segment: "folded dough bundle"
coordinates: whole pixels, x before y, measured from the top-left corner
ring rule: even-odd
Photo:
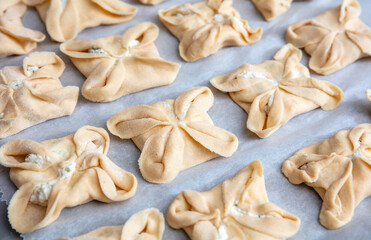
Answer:
[[[0,164],[10,168],[10,178],[19,189],[15,192],[8,206],[8,218],[13,228],[20,233],[27,233],[45,227],[56,220],[64,207],[73,207],[94,200],[105,202],[123,201],[133,196],[136,192],[137,182],[135,177],[117,166],[106,156],[109,148],[109,135],[104,129],[88,126],[84,126],[75,133],[62,138],[49,140],[38,143],[30,140],[13,140],[0,147]]]
[[[237,175],[206,192],[200,192],[187,190],[180,193],[170,205],[167,215],[167,221],[170,226],[176,229],[183,228],[192,240],[207,240],[250,239],[258,240],[269,239],[284,239],[293,236],[298,230],[300,226],[300,219],[294,215],[269,202],[266,191],[263,173],[263,168],[260,161],[253,161],[250,165],[241,170]]]
[[[202,2],[191,5],[187,4],[173,7],[167,10],[160,10],[159,15],[160,19],[165,26],[180,41],[179,48],[180,56],[187,62],[197,60],[208,56],[217,52],[220,48],[228,46],[243,46],[256,42],[261,39],[262,32],[262,28],[251,29],[246,20],[242,20],[237,10],[232,7],[232,0],[209,0]]]
[[[147,181],[155,183],[165,183],[174,179],[180,171],[202,163],[218,156],[229,157],[235,152],[238,146],[238,140],[236,136],[225,130],[214,126],[212,121],[207,113],[213,103],[213,95],[210,89],[205,87],[195,87],[183,93],[175,100],[167,100],[155,103],[149,106],[145,105],[134,106],[125,109],[117,113],[108,120],[107,125],[111,133],[124,139],[131,139],[142,152],[139,161],[140,170],[143,176]]]
[[[27,128],[50,119],[56,118],[72,114],[77,103],[79,91],[78,87],[72,86],[63,87],[59,79],[63,72],[65,67],[64,63],[56,54],[49,52],[37,52],[31,54],[23,60],[23,66],[9,66],[0,70],[0,138],[4,138],[17,133]]]
[[[157,26],[150,22],[146,22],[135,26],[130,29],[122,35],[110,36],[94,40],[76,41],[70,41],[65,43],[60,46],[61,51],[70,57],[74,64],[87,78],[82,88],[82,95],[89,100],[96,102],[109,102],[131,93],[137,92],[146,89],[171,84],[175,79],[181,65],[161,59],[154,42],[158,36],[159,30]]]
[[[339,70],[361,58],[371,56],[371,29],[360,20],[359,16],[361,12],[361,8],[357,0],[344,0],[341,6],[328,11],[312,19],[300,21],[289,26],[286,37],[287,42],[291,43],[299,48],[304,48],[307,53],[311,56],[309,63],[309,67],[314,71],[320,74],[327,75]]]
[[[296,184],[304,183],[309,186],[314,188],[323,200],[322,206],[319,218],[321,224],[328,229],[336,229],[341,227],[350,222],[354,212],[355,207],[365,198],[371,195],[371,124],[361,124],[352,129],[340,131],[332,137],[321,142],[304,148],[296,153],[283,164],[282,171],[291,183]]]
[[[245,64],[241,66],[232,73],[221,76],[217,76],[210,81],[213,86],[223,92],[228,92],[232,99],[242,108],[248,113],[247,128],[262,138],[267,137],[272,134],[293,117],[320,107],[324,110],[331,110],[337,107],[343,99],[343,93],[341,89],[329,82],[312,78],[310,76],[309,70],[303,65],[300,62],[302,55],[301,51],[290,44],[284,46],[276,54],[272,60],[255,65]]]
[[[290,7],[293,0],[253,0],[251,1],[255,4],[257,8],[261,13],[267,21],[270,21],[286,12]]]
[[[102,25],[123,23],[129,21],[135,16],[137,9],[134,7],[119,0],[23,0],[27,5],[36,7],[43,22],[45,22],[46,27],[49,34],[54,41],[61,42],[75,38],[78,33],[87,28]]]
[[[28,53],[37,47],[37,43],[41,42],[45,39],[45,35],[40,32],[29,29],[24,27],[22,23],[21,19],[28,7],[20,0],[0,0],[0,58],[5,57],[11,55],[22,55]]]
[[[165,0],[139,0],[139,2],[143,3],[141,4],[151,5],[155,5],[160,3],[164,1]]]
[[[150,208],[141,211],[131,216],[123,226],[109,226],[100,228],[81,236],[72,238],[61,238],[56,240],[104,240],[161,240],[163,233],[165,227],[163,214],[154,208]]]

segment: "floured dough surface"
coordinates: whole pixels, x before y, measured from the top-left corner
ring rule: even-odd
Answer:
[[[20,0],[0,0],[0,58],[12,55],[21,55],[26,54],[30,52],[37,47],[37,43],[41,42],[45,39],[45,35],[40,32],[29,29],[24,27],[21,20],[27,9],[27,6]]]
[[[182,94],[175,100],[167,100],[155,103],[149,106],[145,105],[134,106],[125,109],[117,113],[108,120],[107,125],[111,133],[124,139],[132,139],[137,146],[142,152],[139,159],[139,164],[140,170],[143,176],[147,181],[155,183],[164,183],[169,182],[175,178],[180,171],[202,163],[218,156],[229,157],[237,150],[238,144],[238,140],[235,135],[225,130],[215,126],[207,113],[213,103],[213,95],[210,89],[206,87],[196,87],[188,90]]]
[[[371,56],[371,29],[360,20],[361,8],[357,0],[344,0],[340,6],[311,19],[300,21],[289,26],[287,31],[286,40],[299,48],[304,48],[307,53],[311,56],[309,63],[309,67],[314,71],[320,74],[327,75],[337,71],[343,68],[361,58]]]
[[[82,95],[89,100],[96,102],[109,102],[131,93],[137,92],[145,89],[172,84],[178,73],[180,66],[179,64],[167,61],[161,58],[154,43],[157,38],[159,31],[158,27],[152,23],[148,22],[144,22],[133,27],[121,35],[110,36],[94,40],[74,41],[70,41],[65,43],[60,46],[61,51],[65,54],[69,56],[74,64],[87,78],[82,88]]]
[[[361,124],[352,129],[339,131],[332,137],[321,142],[304,148],[296,153],[283,164],[282,171],[292,184],[298,184],[304,183],[309,186],[314,188],[323,200],[322,206],[319,218],[321,224],[328,229],[337,229],[345,225],[350,222],[353,216],[355,208],[363,199],[371,195],[371,172],[370,168],[371,160],[371,124]]]
[[[110,141],[108,134],[104,129],[88,126],[84,126],[74,134],[62,138],[49,140],[40,143],[29,140],[12,140],[0,147],[0,164],[10,168],[10,178],[18,188],[11,200],[8,207],[8,218],[13,228],[19,233],[28,233],[46,226],[56,221],[64,207],[74,207],[95,200],[106,202],[122,201],[132,197],[136,193],[137,182],[135,176],[116,166],[107,156]]]
[[[15,134],[27,128],[48,120],[72,114],[77,103],[79,90],[78,87],[72,86],[63,87],[59,79],[63,72],[65,67],[64,63],[56,54],[49,52],[35,52],[26,57],[23,61],[23,66],[9,66],[0,70],[0,138],[4,138]]]
[[[90,239],[121,240],[161,240],[163,233],[165,227],[163,214],[157,209],[153,208],[149,208],[141,211],[137,213],[130,217],[124,225],[120,226],[108,226],[97,229],[84,235],[72,238],[61,238],[57,240],[86,240]]]
[[[289,9],[293,0],[252,0],[252,1],[267,21],[270,21],[283,14]]]
[[[186,4],[179,6],[175,6],[167,10],[160,10],[159,15],[160,19],[165,26],[180,42],[179,47],[180,56],[187,62],[195,61],[208,56],[217,52],[220,48],[228,46],[243,46],[254,43],[260,40],[262,33],[262,28],[253,29],[249,26],[247,21],[241,19],[238,11],[232,7],[232,0],[210,0],[194,4]]]
[[[267,239],[285,239],[291,237],[298,231],[300,224],[300,219],[294,215],[269,202],[266,191],[263,173],[263,168],[260,161],[253,161],[250,165],[241,170],[237,175],[206,192],[200,192],[188,190],[180,193],[171,204],[168,210],[167,217],[167,222],[173,228],[178,229],[183,228],[192,240],[209,240],[248,239],[255,239],[260,240]]]
[[[213,86],[221,91],[229,93],[232,99],[248,113],[247,128],[262,138],[267,137],[272,134],[293,117],[320,107],[324,110],[331,110],[337,107],[341,102],[343,98],[343,93],[341,89],[335,85],[329,82],[312,78],[311,77],[308,69],[300,63],[302,55],[301,51],[289,43],[280,49],[271,61],[266,61],[260,64],[255,65],[245,64],[241,66],[232,73],[215,77],[210,81]]]
[[[135,16],[137,9],[134,7],[120,0],[42,0],[23,0],[27,5],[36,7],[42,20],[44,21],[49,34],[54,41],[61,42],[75,38],[79,32],[87,28],[98,26],[100,25],[115,24],[126,22],[130,20]]]

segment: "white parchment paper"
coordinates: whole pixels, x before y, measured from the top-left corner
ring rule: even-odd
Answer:
[[[77,39],[90,39],[122,33],[132,26],[145,21],[152,21],[160,27],[160,34],[156,43],[162,58],[183,64],[175,82],[169,86],[152,89],[126,96],[110,103],[92,103],[80,96],[75,112],[70,116],[48,121],[23,131],[18,134],[0,141],[0,145],[17,138],[39,141],[61,137],[73,133],[82,126],[89,125],[106,128],[106,121],[116,112],[130,106],[142,104],[149,104],[166,99],[174,99],[182,92],[194,86],[210,86],[215,96],[215,102],[209,113],[216,125],[232,132],[238,137],[240,143],[237,152],[228,159],[218,158],[182,172],[171,183],[158,185],[148,183],[142,178],[138,168],[138,160],[140,152],[130,140],[123,140],[111,135],[111,146],[108,155],[117,165],[135,174],[138,180],[138,189],[136,195],[127,201],[107,204],[95,201],[77,207],[65,209],[54,223],[40,230],[24,235],[24,239],[46,239],[77,236],[106,225],[122,225],[132,214],[149,207],[156,207],[166,214],[169,204],[180,191],[188,189],[199,191],[205,191],[233,176],[252,161],[258,158],[263,163],[267,191],[270,201],[300,217],[302,223],[298,233],[291,239],[371,239],[371,198],[365,199],[356,209],[352,221],[343,228],[336,230],[327,230],[319,224],[318,217],[322,202],[313,189],[304,185],[291,185],[281,172],[281,164],[298,150],[306,146],[330,137],[339,130],[351,128],[361,123],[371,122],[371,103],[366,99],[365,90],[371,87],[371,58],[360,60],[342,70],[328,76],[312,75],[316,78],[330,81],[341,87],[345,94],[344,100],[338,108],[328,112],[318,109],[295,117],[271,136],[265,139],[260,139],[246,129],[247,114],[232,101],[228,96],[211,87],[209,81],[213,76],[229,73],[244,63],[257,64],[265,60],[270,60],[285,43],[284,37],[288,26],[296,21],[310,18],[341,4],[342,0],[295,1],[288,12],[271,22],[267,23],[249,0],[234,0],[234,5],[240,12],[243,19],[247,19],[252,27],[263,27],[264,31],[261,41],[250,46],[225,48],[210,57],[191,63],[182,61],[178,53],[178,40],[169,33],[160,22],[157,15],[158,9],[166,9],[176,4],[200,2],[197,0],[168,0],[157,6],[142,6],[135,0],[124,0],[139,8],[138,14],[132,21],[118,25],[104,26],[88,29],[79,34]],[[66,62],[66,69],[61,79],[64,85],[75,85],[81,87],[85,78],[59,50],[59,45],[47,38],[35,51],[54,51]],[[0,239],[19,239],[20,235],[10,228],[7,217],[6,205],[3,201],[0,205]],[[9,179],[8,169],[0,166],[0,188],[3,200],[9,202],[16,188]],[[46,33],[44,26],[35,10],[30,9],[24,19],[25,25]],[[182,230],[173,230],[167,224],[164,235],[165,240],[182,240],[188,238]],[[371,26],[371,0],[359,0],[363,10],[361,18],[367,25]],[[0,67],[21,65],[24,55],[0,59]],[[304,53],[303,63],[307,64],[308,58]]]

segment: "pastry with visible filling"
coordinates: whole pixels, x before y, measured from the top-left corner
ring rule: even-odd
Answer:
[[[62,138],[49,140],[38,143],[30,140],[13,140],[0,147],[0,164],[10,168],[10,178],[18,189],[13,196],[8,207],[8,217],[12,227],[20,233],[28,233],[47,226],[57,219],[64,207],[74,207],[95,200],[108,203],[125,200],[132,197],[136,192],[137,182],[135,177],[113,163],[107,156],[110,141],[108,134],[104,129],[88,126],[84,126],[75,133]]]
[[[23,0],[23,2],[30,6],[36,7],[43,22],[45,23],[47,31],[53,40],[59,42],[63,42],[74,38],[84,29],[101,25],[116,24],[126,22],[130,20],[135,16],[137,9],[131,5],[127,4],[120,0]]]
[[[15,134],[27,128],[48,120],[72,114],[78,101],[79,88],[74,86],[63,87],[59,79],[63,72],[65,67],[64,63],[56,54],[49,52],[35,52],[26,57],[23,62],[23,66],[9,66],[0,70],[0,138],[4,138]]]
[[[340,131],[332,137],[321,142],[304,148],[297,152],[283,164],[282,171],[291,183],[296,184],[304,183],[309,186],[314,188],[323,200],[321,211],[319,217],[320,223],[325,227],[329,229],[336,229],[345,225],[351,221],[356,206],[365,198],[371,195],[371,124],[361,124],[352,129]]]
[[[165,26],[180,42],[179,47],[180,56],[187,62],[194,61],[208,56],[217,52],[220,48],[228,46],[243,46],[254,43],[260,40],[262,33],[262,28],[251,29],[246,20],[242,20],[238,11],[232,7],[232,0],[209,0],[194,4],[188,3],[180,6],[176,6],[166,10],[160,10],[159,15],[160,19]]]
[[[163,233],[165,227],[163,214],[154,208],[150,208],[141,211],[135,214],[128,219],[124,225],[120,226],[108,226],[100,228],[88,233],[78,237],[70,238],[61,238],[58,240],[80,240],[97,239],[116,240],[161,240]]]
[[[157,26],[150,22],[146,22],[135,26],[122,35],[110,36],[94,40],[74,41],[70,41],[65,43],[60,46],[61,51],[70,57],[74,64],[87,78],[82,88],[82,95],[89,100],[96,102],[109,102],[131,93],[137,92],[145,89],[172,84],[175,79],[181,65],[161,59],[154,42],[158,36],[159,30]]]
[[[293,0],[252,0],[252,1],[267,21],[270,21],[286,12],[290,7]]]
[[[291,43],[299,48],[303,48],[311,57],[309,63],[309,67],[314,71],[320,74],[327,75],[337,71],[361,58],[371,56],[371,29],[359,19],[361,8],[357,0],[344,0],[340,6],[311,19],[300,21],[289,26],[286,37],[287,42]]]
[[[161,101],[148,106],[144,105],[135,106],[127,108],[117,113],[108,120],[107,125],[110,132],[115,135],[123,139],[131,139],[142,152],[139,159],[139,168],[144,178],[148,181],[154,183],[164,183],[169,182],[175,178],[180,171],[202,163],[218,156],[229,157],[235,152],[238,146],[238,140],[236,136],[229,132],[213,125],[213,123],[207,112],[211,107],[213,103],[213,95],[210,89],[206,87],[195,87],[181,94],[177,99]]]
[[[27,7],[21,0],[0,0],[0,58],[12,55],[22,55],[30,52],[37,47],[37,43],[41,42],[45,39],[45,35],[40,32],[29,29],[24,27],[21,20],[22,16],[26,13]]]
[[[343,93],[341,89],[335,85],[329,82],[312,78],[308,69],[300,63],[302,55],[301,51],[290,44],[282,47],[276,54],[273,59],[256,65],[244,64],[231,73],[224,75],[215,77],[210,81],[213,86],[223,92],[227,92],[236,103],[248,113],[247,128],[256,134],[261,138],[265,138],[272,134],[293,117],[320,107],[324,110],[332,110],[338,106],[343,98]]]
[[[165,0],[139,0],[139,2],[143,3],[141,4],[151,5],[155,5],[160,3],[164,1]]]
[[[192,240],[209,240],[248,239],[271,240],[275,239],[280,240],[288,238],[292,236],[298,231],[300,224],[300,219],[296,216],[280,208],[274,204],[269,202],[266,191],[263,173],[263,168],[260,162],[256,160],[240,171],[237,175],[206,192],[200,192],[189,190],[181,192],[174,200],[169,207],[167,215],[167,222],[173,228],[178,229],[183,228]]]

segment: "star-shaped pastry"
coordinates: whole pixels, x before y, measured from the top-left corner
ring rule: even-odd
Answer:
[[[233,100],[248,113],[247,128],[262,138],[267,137],[276,131],[289,120],[297,115],[307,112],[320,107],[324,110],[331,110],[337,107],[342,100],[343,96],[342,90],[330,82],[315,79],[310,77],[309,70],[303,65],[300,62],[302,56],[301,51],[290,44],[288,44],[278,51],[272,60],[255,65],[245,64],[241,66],[232,73],[221,76],[217,76],[210,81],[213,86],[221,91],[228,92]]]
[[[267,21],[270,21],[281,15],[287,11],[290,7],[293,0],[252,0],[252,1],[256,6],[257,8],[261,13]]]
[[[36,7],[42,20],[44,21],[49,34],[54,41],[61,42],[75,38],[79,32],[87,28],[98,26],[100,25],[115,24],[126,22],[130,20],[135,16],[137,9],[134,7],[119,0],[23,0],[27,5]]]
[[[214,125],[207,113],[213,103],[213,95],[210,89],[206,87],[195,87],[183,93],[175,100],[167,100],[155,103],[149,106],[145,105],[134,106],[125,109],[117,113],[108,120],[107,125],[111,133],[124,139],[131,139],[142,152],[139,159],[139,167],[143,176],[147,181],[155,183],[165,183],[174,179],[180,171],[202,163],[218,156],[229,157],[235,152],[238,146],[238,140],[236,136],[229,132]]]
[[[81,240],[94,239],[125,240],[161,240],[163,233],[165,227],[163,214],[154,208],[150,208],[141,211],[131,216],[123,226],[108,226],[97,229],[91,232],[78,237],[70,238],[61,238],[57,240]]]
[[[74,64],[87,78],[82,88],[82,93],[85,98],[95,102],[109,102],[131,93],[137,92],[146,89],[171,84],[175,79],[181,65],[161,59],[154,42],[158,36],[159,30],[157,26],[150,22],[146,22],[135,26],[122,35],[110,36],[94,40],[76,41],[70,41],[65,43],[60,46],[61,51],[70,57]]]
[[[160,3],[164,1],[165,0],[139,0],[140,3],[148,5],[155,5]]]
[[[24,27],[22,23],[21,19],[28,7],[20,0],[0,0],[0,58],[5,57],[11,55],[22,55],[28,53],[37,47],[37,43],[41,42],[45,39],[45,35],[40,32],[29,29]]]
[[[178,229],[183,228],[192,240],[211,240],[217,239],[221,240],[236,239],[285,239],[292,236],[298,231],[300,224],[300,219],[294,215],[269,202],[266,191],[263,173],[263,168],[260,162],[256,160],[240,171],[237,175],[206,192],[200,192],[187,190],[180,193],[171,204],[168,210],[167,217],[168,224],[173,228]]]
[[[159,10],[159,18],[169,31],[178,38],[180,42],[179,47],[180,56],[187,62],[197,60],[208,56],[217,52],[220,48],[228,46],[243,46],[256,42],[261,39],[262,32],[262,28],[251,29],[246,20],[242,20],[237,10],[232,7],[232,0],[209,0],[191,5],[187,4],[173,7],[167,10]]]
[[[11,200],[8,207],[8,217],[13,228],[20,233],[27,233],[44,227],[54,222],[58,217],[64,207],[72,207],[96,200],[106,203],[126,200],[135,194],[137,183],[136,178],[116,165],[106,156],[109,148],[109,135],[104,129],[88,126],[84,126],[74,134],[61,138],[44,141],[40,143],[29,140],[12,140],[0,148],[0,164],[10,168],[10,178],[18,188]]]
[[[339,70],[361,58],[371,56],[371,29],[360,20],[359,16],[361,12],[361,8],[357,0],[344,0],[341,6],[328,11],[312,19],[300,21],[289,26],[287,31],[286,40],[299,48],[304,48],[307,53],[311,56],[309,63],[309,67],[314,71],[320,74],[327,75]]]
[[[56,54],[49,52],[37,52],[31,54],[23,60],[23,66],[9,66],[0,70],[0,138],[4,138],[17,133],[27,128],[50,119],[56,118],[72,114],[77,103],[79,91],[78,87],[72,86],[63,87],[58,77],[62,75],[65,66],[62,60]]]
[[[292,184],[298,184],[304,183],[314,188],[323,200],[322,206],[319,218],[321,224],[328,229],[336,229],[341,227],[350,222],[354,212],[355,207],[365,198],[371,195],[371,128],[371,124],[361,124],[350,130],[344,130],[337,133],[332,137],[321,142],[304,148],[296,153],[283,164],[282,171]]]

